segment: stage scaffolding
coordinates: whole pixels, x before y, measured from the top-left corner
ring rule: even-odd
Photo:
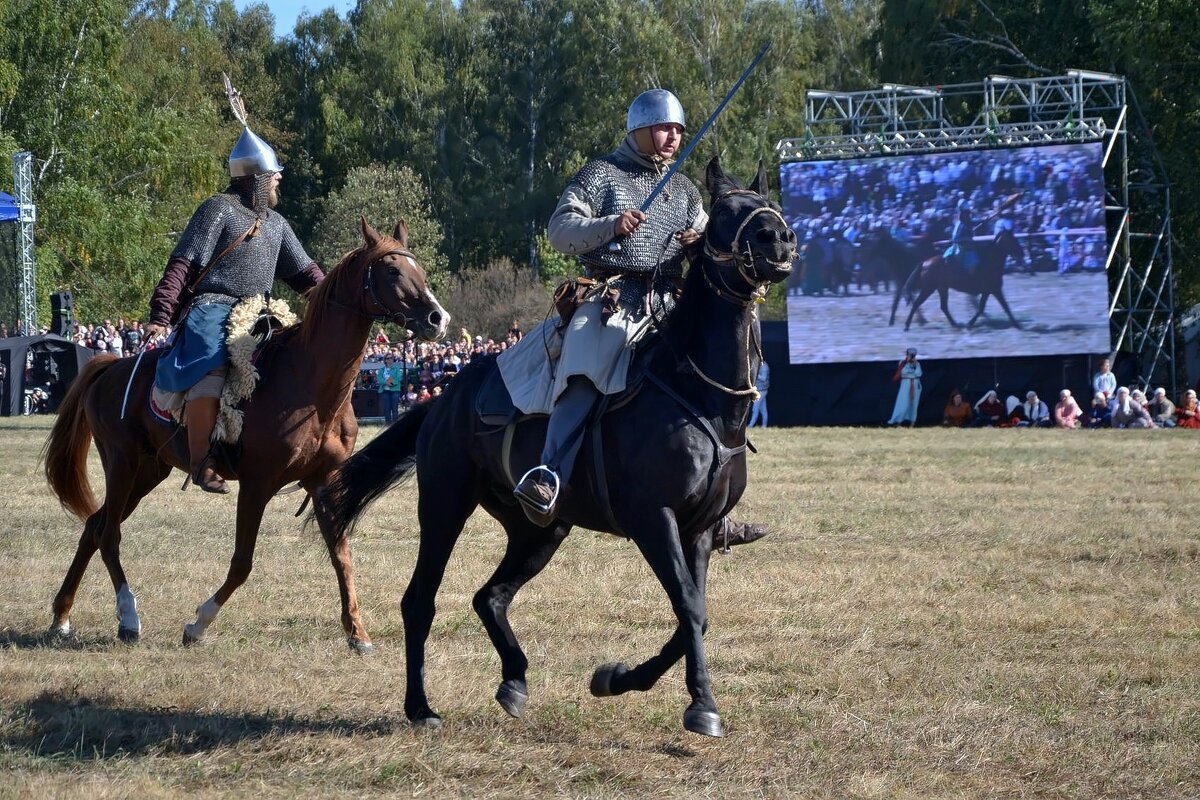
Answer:
[[[848,92],[807,90],[804,136],[782,140],[775,146],[782,162],[861,158],[1036,145],[1102,141],[1108,245],[1107,270],[1110,286],[1109,314],[1114,358],[1122,353],[1137,357],[1141,383],[1168,386],[1172,397],[1177,396],[1176,328],[1169,183],[1131,89],[1122,76],[1071,69],[1063,76],[1016,78],[994,75],[976,83],[924,87],[886,84],[875,90]]]

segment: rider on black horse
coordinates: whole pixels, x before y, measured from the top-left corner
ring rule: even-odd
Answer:
[[[685,248],[698,242],[708,220],[698,190],[690,179],[676,172],[647,214],[638,208],[672,164],[671,159],[680,146],[685,127],[684,109],[675,95],[663,89],[650,89],[633,100],[627,112],[627,136],[615,152],[590,160],[577,172],[562,195],[547,227],[550,244],[562,253],[578,256],[588,277],[610,282],[620,292],[615,308],[605,308],[607,292],[598,292],[578,308],[565,329],[553,387],[553,403],[540,465],[526,472],[513,491],[532,520],[543,525],[553,518],[560,487],[568,482],[583,438],[583,427],[601,395],[622,392],[632,353],[631,346],[651,329],[653,315],[670,309],[676,280],[682,276]],[[768,532],[765,524],[731,523],[728,543],[738,544],[759,539]]]

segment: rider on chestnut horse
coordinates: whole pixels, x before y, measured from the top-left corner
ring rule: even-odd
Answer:
[[[233,305],[246,298],[268,294],[276,277],[301,294],[320,282],[324,274],[305,251],[285,218],[275,211],[282,168],[273,149],[246,126],[228,158],[230,186],[204,201],[193,215],[170,258],[164,274],[152,296],[146,338],[150,341],[175,323],[176,331],[172,349],[156,362],[155,403],[166,411],[184,407],[183,420],[187,430],[191,480],[205,491],[224,494],[230,490],[214,470],[210,457],[210,442],[219,411],[219,403],[228,368],[226,325]],[[237,119],[245,123],[244,110],[235,89],[227,86]]]

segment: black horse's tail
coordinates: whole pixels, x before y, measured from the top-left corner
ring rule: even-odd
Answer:
[[[897,282],[892,308],[889,326],[894,325],[897,311],[901,297],[904,296],[911,305],[912,291],[913,285],[923,266],[919,265],[912,270],[908,277],[903,283]]]
[[[331,532],[335,539],[350,535],[360,516],[374,500],[414,473],[416,465],[416,444],[419,431],[435,401],[431,401],[413,407],[340,467],[318,501],[322,511],[328,516],[333,528]]]

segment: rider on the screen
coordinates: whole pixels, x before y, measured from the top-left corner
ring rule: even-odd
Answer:
[[[978,262],[978,257],[974,247],[973,236],[975,227],[972,210],[968,201],[964,198],[958,201],[956,218],[950,233],[950,245],[944,253],[944,259],[948,261],[953,259],[969,271],[974,269]]]

